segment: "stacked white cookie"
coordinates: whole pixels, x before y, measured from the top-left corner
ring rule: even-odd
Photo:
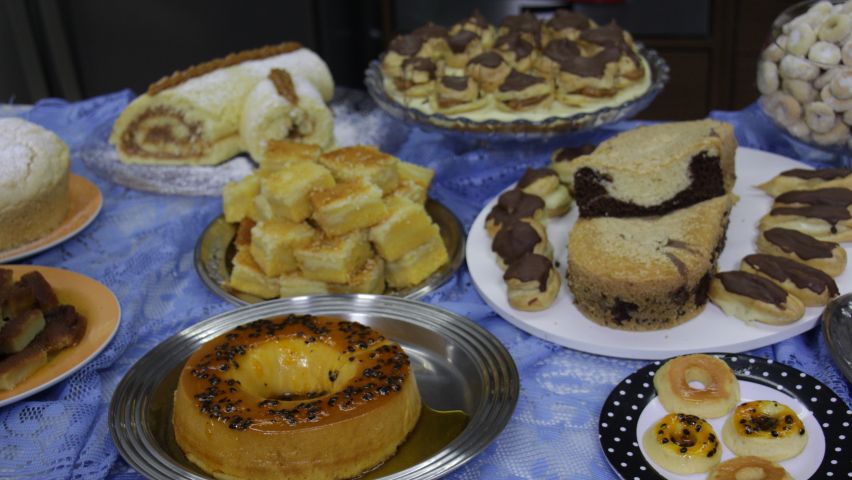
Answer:
[[[852,148],[850,129],[852,122],[852,34],[852,0],[836,5],[828,1],[820,1],[812,6],[807,12],[793,19],[782,27],[782,33],[762,53],[757,72],[757,86],[762,95],[760,103],[766,113],[791,134],[801,140],[825,146]]]
[[[760,220],[756,245],[759,253],[745,256],[738,271],[718,273],[711,283],[709,294],[712,301],[728,314],[743,320],[778,325],[793,323],[804,315],[805,307],[825,305],[840,292],[832,277],[840,275],[845,269],[847,258],[845,249],[836,242],[852,240],[852,192],[852,169],[834,169],[816,170],[794,169],[783,172],[759,187],[774,197],[773,209]]]
[[[353,146],[322,153],[319,146],[286,142],[271,142],[256,173],[226,186],[223,197],[225,221],[240,224],[235,241],[236,251],[227,287],[265,299],[301,295],[335,293],[384,293],[387,287],[400,289],[417,285],[448,262],[448,254],[439,230],[424,208],[433,170],[404,162],[373,147]]]

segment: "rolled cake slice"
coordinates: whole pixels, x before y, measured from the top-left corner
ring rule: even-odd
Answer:
[[[285,69],[304,78],[314,86],[326,102],[333,96],[333,80],[326,64],[318,55],[296,43],[289,43],[240,52],[178,72],[151,85],[146,93],[136,98],[121,114],[114,125],[110,140],[116,147],[119,159],[126,163],[215,165],[245,150],[238,132],[245,99],[259,82],[267,78],[272,69]]]
[[[579,218],[568,237],[568,282],[578,309],[595,322],[608,327],[626,330],[654,330],[673,327],[690,319],[702,311],[707,301],[707,292],[711,278],[716,270],[716,260],[724,245],[729,213],[735,197],[729,193],[659,217],[627,218]]]
[[[296,74],[291,75],[287,70],[275,68],[269,73],[268,78],[259,82],[245,99],[242,110],[239,131],[247,151],[259,163],[265,162],[263,158],[270,140],[287,140],[318,145],[324,149],[334,146],[333,121],[332,114],[316,87],[306,79]]]
[[[572,162],[575,169],[573,188],[581,218],[602,216],[623,217],[660,215],[716,197],[731,191],[735,181],[735,153],[737,145],[731,124],[710,120],[699,120],[642,127],[625,132],[600,144],[592,154],[575,158]]]

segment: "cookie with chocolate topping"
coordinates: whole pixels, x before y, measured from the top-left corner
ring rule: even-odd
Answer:
[[[788,258],[820,270],[831,276],[836,277],[844,271],[847,261],[847,257],[845,249],[837,243],[821,241],[807,234],[794,230],[782,228],[772,228],[762,232],[758,237],[757,248],[759,252]]]
[[[541,168],[539,169],[529,168],[524,174],[518,182],[517,187],[526,193],[538,196],[545,202],[545,208],[546,214],[550,217],[555,217],[563,215],[570,209],[571,201],[571,197],[566,187],[562,185],[556,172],[549,168]]]
[[[436,94],[432,99],[434,110],[447,114],[455,114],[475,110],[483,107],[486,103],[486,98],[480,95],[478,84],[468,76],[462,75],[456,76],[444,75],[438,81],[436,87]]]
[[[510,221],[503,225],[494,237],[492,244],[492,250],[496,253],[498,266],[504,270],[515,260],[527,254],[533,253],[552,259],[552,248],[548,240],[545,228],[540,222],[532,219]]]
[[[801,301],[771,281],[759,275],[742,271],[730,271],[716,274],[710,283],[709,298],[727,314],[749,323],[753,321],[775,325],[784,325],[792,323],[798,320],[804,315],[805,307]]]
[[[553,87],[549,80],[543,77],[523,73],[514,69],[506,78],[495,93],[495,98],[498,108],[507,111],[522,111],[545,106],[553,99],[552,93]]]
[[[579,37],[581,32],[597,26],[596,23],[584,15],[580,13],[565,9],[557,9],[554,13],[553,17],[544,24],[544,28],[545,36],[552,41],[555,39],[566,39],[576,41]]]
[[[425,56],[424,42],[423,38],[411,35],[401,35],[396,37],[391,41],[388,49],[383,56],[381,60],[381,70],[387,75],[393,78],[402,76],[402,64],[405,60],[420,55]]]
[[[473,57],[483,52],[483,45],[481,39],[476,33],[467,30],[463,30],[450,36],[447,41],[449,47],[449,51],[446,60],[448,66],[454,68],[464,68]]]
[[[540,222],[544,220],[544,213],[545,203],[540,197],[526,193],[518,189],[513,189],[503,193],[498,197],[498,201],[486,218],[486,229],[492,237],[498,232],[503,225],[509,223],[513,220],[533,219]]]
[[[764,254],[751,254],[742,259],[741,270],[762,276],[774,282],[790,294],[801,300],[805,306],[818,306],[825,305],[833,298],[839,295],[838,287],[832,278],[822,271],[787,258]]]
[[[498,37],[493,48],[515,69],[524,72],[531,69],[538,54],[532,44],[523,38],[516,32],[512,32]]]
[[[850,207],[835,205],[807,205],[805,206],[789,207],[785,206],[775,207],[766,215],[762,218],[759,224],[759,231],[763,232],[772,228],[783,228],[795,230],[805,233],[819,240],[837,242],[852,241],[852,213]]]
[[[524,311],[540,311],[549,308],[554,301],[560,289],[561,281],[558,273],[555,269],[551,260],[545,256],[534,254],[527,254],[513,261],[505,271],[503,278],[507,286],[507,295],[509,303],[513,308]]]
[[[450,35],[455,35],[462,31],[469,31],[475,33],[480,39],[484,48],[487,49],[491,47],[495,39],[495,29],[479,11],[478,9],[475,9],[471,16],[464,20],[453,25],[450,30]]]
[[[793,169],[785,171],[768,181],[757,186],[773,197],[776,197],[786,192],[794,190],[811,190],[819,188],[841,187],[846,188],[852,188],[852,169],[844,168],[833,168],[829,169],[812,170],[810,169]]]
[[[500,54],[494,51],[489,51],[480,54],[472,58],[468,63],[465,69],[467,75],[479,83],[481,90],[488,93],[494,93],[510,73],[513,70]]]
[[[564,147],[557,150],[552,154],[550,168],[554,170],[559,176],[561,182],[567,186],[570,192],[573,188],[573,178],[581,162],[573,162],[579,157],[591,154],[595,149],[594,145],[587,144],[577,147]]]
[[[435,82],[437,67],[435,63],[429,58],[425,57],[412,57],[403,61],[401,67],[401,76],[394,79],[395,84],[398,90],[409,97],[425,97],[431,95],[435,89]]]

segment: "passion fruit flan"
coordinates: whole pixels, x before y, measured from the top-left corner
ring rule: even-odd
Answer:
[[[173,423],[177,443],[191,461],[217,479],[340,479],[354,477],[380,464],[393,455],[414,427],[420,415],[421,400],[409,359],[401,347],[367,326],[335,318],[304,315],[288,316],[258,320],[238,327],[206,343],[189,358],[181,373],[175,394]]]

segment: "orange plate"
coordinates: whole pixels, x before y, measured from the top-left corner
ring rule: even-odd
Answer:
[[[33,271],[39,271],[53,287],[61,303],[73,305],[86,319],[87,323],[85,335],[79,344],[61,351],[49,360],[48,364],[11,390],[0,392],[0,406],[15,402],[49,387],[69,376],[95,357],[109,342],[117,330],[121,315],[120,306],[115,296],[107,287],[91,278],[78,273],[55,268],[30,265],[7,265],[0,268],[11,269],[16,280],[23,274]]]
[[[96,185],[81,176],[71,174],[69,180],[69,211],[65,220],[53,231],[39,239],[24,245],[0,252],[0,263],[14,261],[38,253],[54,246],[68,239],[80,232],[94,220],[102,206],[102,196]]]

